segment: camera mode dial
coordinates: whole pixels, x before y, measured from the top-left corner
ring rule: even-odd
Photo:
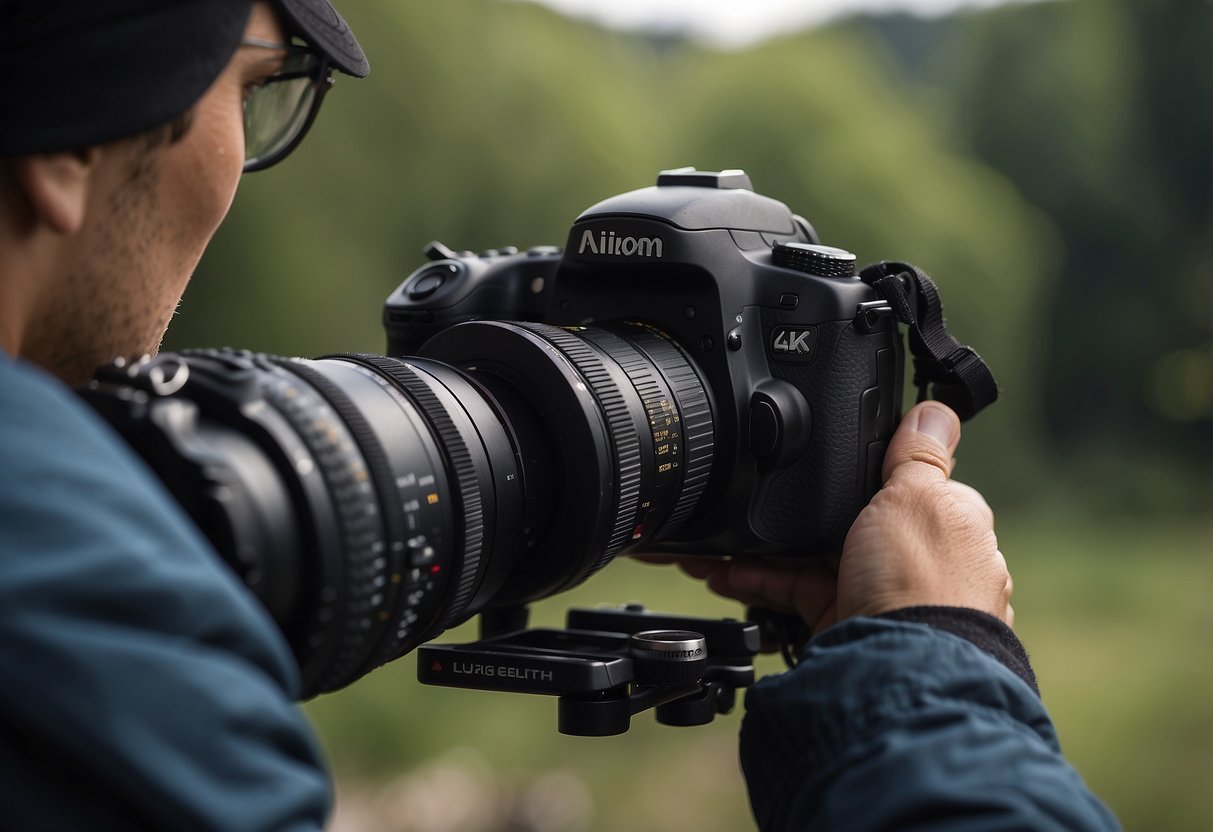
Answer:
[[[774,244],[772,252],[772,261],[775,265],[822,277],[850,278],[855,275],[855,255],[843,249],[822,245],[794,242],[781,242]]]

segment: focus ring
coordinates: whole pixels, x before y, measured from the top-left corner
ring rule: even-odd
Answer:
[[[643,326],[631,325],[622,335],[645,354],[661,371],[671,388],[681,418],[684,452],[684,466],[681,492],[677,503],[657,534],[657,540],[666,537],[694,512],[706,488],[711,471],[714,455],[714,427],[710,404],[703,382],[680,349],[668,339]]]
[[[369,615],[374,592],[372,563],[383,545],[383,532],[377,511],[366,511],[367,502],[358,493],[367,482],[367,469],[348,428],[327,399],[318,393],[300,395],[299,387],[315,388],[307,381],[300,378],[290,387],[293,375],[283,369],[274,373],[274,380],[284,385],[281,389],[272,384],[263,385],[262,394],[295,428],[311,453],[331,495],[340,535],[341,580],[335,597],[322,598],[328,608],[319,610],[318,617],[322,625],[337,617],[333,658],[323,664],[323,673],[308,686],[310,692],[334,689],[348,683],[364,636],[359,623]],[[308,647],[320,646],[312,638]]]
[[[652,361],[625,338],[609,330],[593,329],[585,332],[584,337],[592,341],[623,369],[641,399],[651,431],[655,429],[652,419],[671,407],[678,416],[678,431],[681,432],[681,419],[677,399]],[[676,486],[668,491],[673,495],[681,495],[681,482],[684,471],[684,444],[680,436],[677,440],[679,450],[675,470]],[[651,460],[654,479],[658,476],[657,438],[654,434]],[[661,407],[664,401],[666,408]]]
[[[405,531],[401,515],[397,512],[384,509],[394,494],[394,480],[388,458],[373,430],[357,406],[328,378],[305,363],[295,360],[275,360],[275,364],[302,377],[318,391],[340,415],[355,438],[363,455],[378,497],[375,504],[387,538],[373,543],[368,575],[372,589],[364,622],[355,622],[354,638],[362,645],[362,654],[356,663],[351,655],[349,667],[341,660],[333,665],[333,675],[353,674],[348,680],[337,682],[336,686],[347,684],[380,664],[376,648],[382,641],[388,629],[385,623],[389,618],[386,611],[395,607],[395,598],[404,591],[402,586],[388,581],[387,575],[402,573]],[[368,633],[378,625],[381,632],[372,637]]]
[[[557,347],[573,364],[589,384],[605,416],[615,455],[615,468],[618,478],[616,486],[617,501],[615,517],[608,544],[588,571],[578,578],[578,582],[603,567],[628,543],[639,502],[641,471],[639,438],[622,391],[612,378],[602,357],[581,338],[565,330],[542,324],[515,322],[517,326],[528,329]]]

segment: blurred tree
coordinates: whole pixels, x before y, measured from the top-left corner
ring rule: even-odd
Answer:
[[[978,157],[1006,174],[1019,191],[1052,219],[1060,245],[1060,274],[1034,315],[1039,322],[1034,338],[1046,351],[1035,365],[1056,455],[1096,457],[1111,477],[1097,490],[1116,493],[1124,508],[1186,507],[1206,511],[1211,501],[1209,471],[1213,461],[1213,296],[1213,76],[1208,59],[1213,42],[1213,6],[1191,0],[1072,0],[1020,5],[938,21],[892,18],[872,24],[908,71],[941,91],[957,133]],[[1134,478],[1122,475],[1129,468],[1147,472]]]

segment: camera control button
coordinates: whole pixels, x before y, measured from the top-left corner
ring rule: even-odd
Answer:
[[[408,297],[412,300],[422,300],[432,295],[445,283],[446,275],[439,273],[430,273],[419,276],[410,287],[408,293]]]
[[[855,255],[848,251],[835,247],[795,242],[778,242],[772,248],[772,262],[778,266],[822,277],[849,278],[855,275]]]
[[[726,347],[731,351],[737,351],[741,349],[742,345],[742,339],[740,327],[732,329],[727,335],[726,340]]]
[[[778,302],[780,307],[786,309],[793,310],[797,308],[799,301],[799,297],[796,293],[782,293]]]
[[[750,414],[749,435],[750,450],[755,456],[762,457],[770,455],[778,448],[779,442],[780,428],[778,415],[770,402],[762,400],[758,400],[752,403]]]
[[[528,249],[526,253],[528,257],[539,257],[559,255],[560,249],[555,246],[535,246]]]
[[[801,458],[807,450],[812,426],[812,413],[808,403],[799,389],[787,382],[774,379],[761,381],[751,399],[748,434],[751,451],[757,459],[761,473],[785,466]]]
[[[861,441],[874,441],[880,438],[880,433],[878,420],[880,415],[881,391],[879,387],[873,387],[863,391],[860,397],[860,415],[859,434]]]

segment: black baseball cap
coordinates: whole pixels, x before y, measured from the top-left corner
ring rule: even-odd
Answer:
[[[239,44],[254,0],[0,0],[0,157],[74,149],[134,135],[172,121],[194,105],[224,68]],[[349,27],[328,0],[272,0],[288,34],[301,39],[339,71],[362,78],[370,71],[366,56]]]

